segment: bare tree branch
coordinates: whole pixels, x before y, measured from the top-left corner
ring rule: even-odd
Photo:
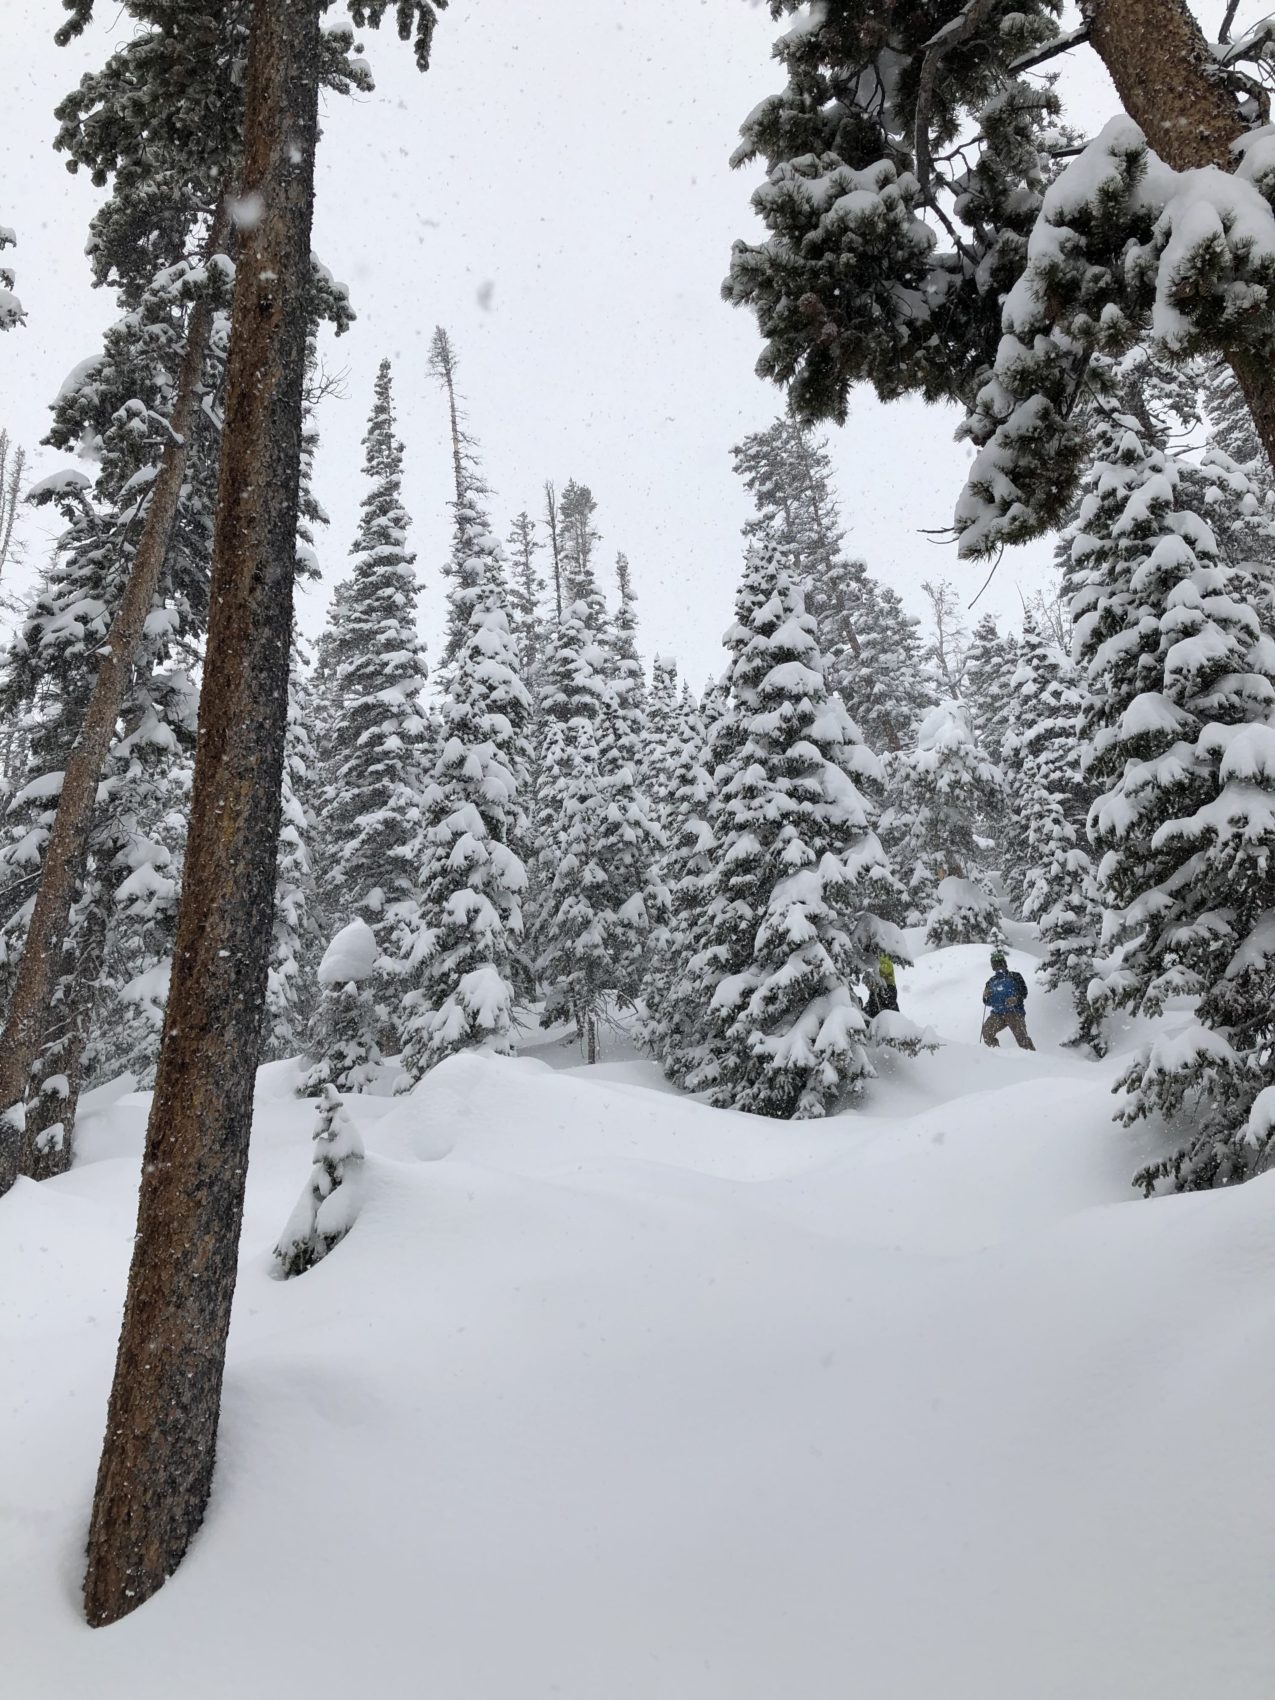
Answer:
[[[968,0],[962,12],[927,42],[919,80],[914,133],[915,172],[923,201],[932,206],[934,199],[931,188],[933,162],[930,141],[930,124],[934,93],[939,67],[944,57],[955,47],[969,39],[990,14],[999,0]]]
[[[1011,74],[1017,75],[1034,68],[1068,52],[1074,48],[1089,42],[1090,28],[1087,22],[1077,28],[1046,43],[1011,62],[1008,69]]]

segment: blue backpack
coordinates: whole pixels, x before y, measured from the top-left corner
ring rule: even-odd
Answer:
[[[1026,984],[1021,975],[1006,969],[996,971],[988,982],[985,992],[984,1003],[995,1013],[1001,1015],[1021,1013],[1024,1009],[1027,992]]]

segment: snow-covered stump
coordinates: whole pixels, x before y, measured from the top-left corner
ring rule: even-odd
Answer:
[[[955,944],[984,942],[993,943],[1001,940],[1001,916],[998,902],[982,885],[970,879],[948,876],[939,883],[936,901],[926,920],[926,941],[933,949]]]
[[[314,1138],[314,1156],[310,1178],[273,1253],[281,1277],[300,1275],[326,1256],[351,1230],[361,1205],[361,1167],[365,1154],[362,1140],[337,1091],[330,1085],[323,1086]]]

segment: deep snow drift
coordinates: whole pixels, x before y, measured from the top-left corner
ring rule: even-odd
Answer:
[[[1109,1083],[1117,1070],[1056,1049],[1065,1019],[1037,990],[1028,1006],[1039,1054],[976,1049],[982,950],[939,951],[900,976],[902,1006],[947,1041],[938,1054],[898,1063],[859,1110],[821,1124],[783,1125],[716,1112],[670,1094],[647,1064],[622,1058],[586,1069],[462,1057],[443,1066],[409,1099],[350,1100],[368,1151],[364,1210],[350,1237],[313,1271],[289,1283],[271,1278],[269,1253],[306,1178],[314,1104],[292,1099],[290,1064],[263,1070],[214,1501],[191,1556],[162,1593],[120,1626],[90,1632],[77,1615],[80,1557],[126,1272],[146,1099],[100,1094],[84,1122],[82,1162],[60,1181],[21,1185],[0,1207],[0,1622],[4,1694],[18,1700],[182,1700],[428,1696],[437,1700],[1090,1700],[1267,1700],[1275,1682],[1275,1508],[1265,1460],[1275,1391],[1275,1175],[1223,1194],[1142,1202],[1128,1186],[1152,1139],[1112,1127]]]

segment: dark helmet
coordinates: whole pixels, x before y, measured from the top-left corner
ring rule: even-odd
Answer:
[[[1004,951],[998,948],[992,951],[990,959],[991,966],[994,968],[1005,968],[1008,966],[1007,957]]]

